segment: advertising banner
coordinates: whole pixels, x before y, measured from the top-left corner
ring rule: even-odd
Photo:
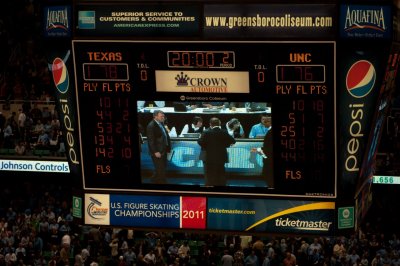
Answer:
[[[68,163],[63,161],[57,162],[59,161],[51,161],[17,160],[8,160],[4,159],[4,160],[0,159],[0,170],[9,171],[16,171],[35,172],[39,172],[62,173],[68,173],[70,172]]]
[[[77,117],[77,112],[75,88],[75,83],[72,54],[71,49],[71,44],[64,40],[54,39],[47,39],[46,47],[48,66],[52,79],[51,84],[55,97],[55,103],[59,117],[61,132],[58,140],[63,143],[63,148],[69,163],[69,171],[74,174],[75,177],[81,177],[81,163],[79,139],[79,127]]]
[[[220,198],[208,198],[208,229],[242,231],[254,231],[283,233],[307,233],[332,234],[334,226],[333,224],[335,203],[331,202],[292,201],[288,200],[274,200],[244,199]]]
[[[375,44],[375,47],[359,47],[362,45],[351,45],[347,43],[341,47],[339,64],[338,83],[338,98],[340,105],[338,106],[339,118],[339,143],[338,150],[343,151],[338,154],[338,171],[342,176],[337,179],[341,181],[342,189],[337,189],[343,193],[351,192],[346,189],[355,186],[360,171],[370,131],[372,119],[380,91],[380,87],[384,77],[384,69],[386,68],[387,56],[385,53],[377,55],[376,50],[388,51],[388,48],[383,44],[379,46]]]
[[[221,71],[217,72],[203,71],[180,71],[158,70],[155,72],[156,78],[156,92],[170,92],[193,93],[249,93],[249,73],[244,71],[241,72],[237,71]]]
[[[237,4],[210,4],[204,6],[204,23],[203,28],[205,36],[219,38],[224,37],[247,38],[249,37],[275,39],[303,38],[314,39],[333,39],[335,35],[336,25],[337,24],[335,15],[336,11],[335,5],[307,4],[296,5],[278,4],[270,4],[266,5],[260,4],[249,5]]]
[[[43,26],[44,24],[44,37],[52,37],[56,38],[65,37],[71,37],[72,28],[71,13],[71,6],[49,6],[44,8],[44,14],[43,12],[44,21]]]
[[[85,196],[85,224],[91,224],[121,226],[151,227],[196,229],[205,229],[206,223],[206,198],[202,197],[159,196],[125,195],[87,194]]]
[[[80,36],[157,36],[199,36],[199,24],[200,8],[192,3],[190,6],[176,5],[142,5],[95,5],[78,7],[77,20],[78,18],[76,34]]]
[[[302,201],[230,198],[213,198],[186,196],[111,195],[105,194],[85,194],[85,223],[90,224],[118,226],[132,226],[146,228],[203,229],[223,231],[234,231],[241,232],[245,231],[256,232],[260,231],[278,233],[333,234],[334,224],[335,202],[322,202]]]
[[[352,206],[348,207],[344,207],[338,208],[338,229],[354,228],[354,207]]]
[[[376,5],[378,6],[366,5],[341,5],[340,10],[340,35],[342,38],[357,39],[388,39],[392,38],[392,11],[390,6],[384,6]]]

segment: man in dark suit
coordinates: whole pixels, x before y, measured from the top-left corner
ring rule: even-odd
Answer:
[[[153,113],[153,120],[148,124],[146,132],[149,151],[151,157],[155,168],[155,171],[153,176],[154,182],[159,184],[166,183],[166,175],[165,175],[167,163],[167,153],[170,153],[171,145],[170,138],[164,127],[165,115],[161,110],[155,110]]]
[[[203,132],[197,143],[202,147],[201,158],[203,160],[205,173],[205,184],[208,186],[226,186],[225,165],[228,161],[228,157],[227,148],[236,143],[235,139],[231,136],[224,130],[221,129],[221,122],[218,118],[214,117],[210,119],[210,128]]]

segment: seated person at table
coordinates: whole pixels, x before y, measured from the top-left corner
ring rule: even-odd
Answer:
[[[203,119],[199,116],[194,116],[192,120],[192,121],[191,125],[187,124],[184,127],[179,137],[184,137],[184,134],[191,133],[199,133],[201,134],[204,130],[203,123]]]
[[[166,106],[165,101],[138,101],[137,104],[138,108],[153,107],[157,107],[161,108]]]
[[[249,138],[264,138],[264,137],[268,132],[271,128],[271,117],[265,113],[260,115],[260,121],[261,119],[260,123],[253,125],[251,129],[249,134]]]
[[[240,123],[240,122],[237,118],[233,118],[227,122],[225,126],[228,133],[230,135],[235,138],[244,138],[245,136],[245,134],[243,128]]]

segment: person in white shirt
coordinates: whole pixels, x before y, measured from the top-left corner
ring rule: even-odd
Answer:
[[[156,257],[153,250],[151,249],[144,257],[144,261],[148,264],[153,265],[156,263]]]
[[[230,255],[228,250],[224,250],[224,254],[221,259],[222,266],[232,266],[234,262],[234,259],[232,255]]]
[[[199,133],[201,134],[204,130],[203,123],[203,119],[199,116],[194,116],[190,125],[188,124],[185,125],[179,136],[180,137],[184,137],[184,134],[191,133]]]
[[[187,241],[186,241],[179,247],[178,251],[178,255],[182,264],[188,264],[188,263],[190,260],[190,248]]]

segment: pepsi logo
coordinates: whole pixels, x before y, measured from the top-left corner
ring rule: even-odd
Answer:
[[[59,91],[61,93],[65,93],[68,91],[69,85],[69,77],[67,68],[63,60],[62,59],[57,57],[58,58],[55,58],[52,65],[52,69],[53,81],[56,87]]]
[[[371,91],[374,86],[376,79],[376,72],[374,67],[369,61],[361,60],[354,63],[350,68],[347,73],[346,80],[346,87],[348,91],[353,97],[358,98],[362,98],[368,95]]]

